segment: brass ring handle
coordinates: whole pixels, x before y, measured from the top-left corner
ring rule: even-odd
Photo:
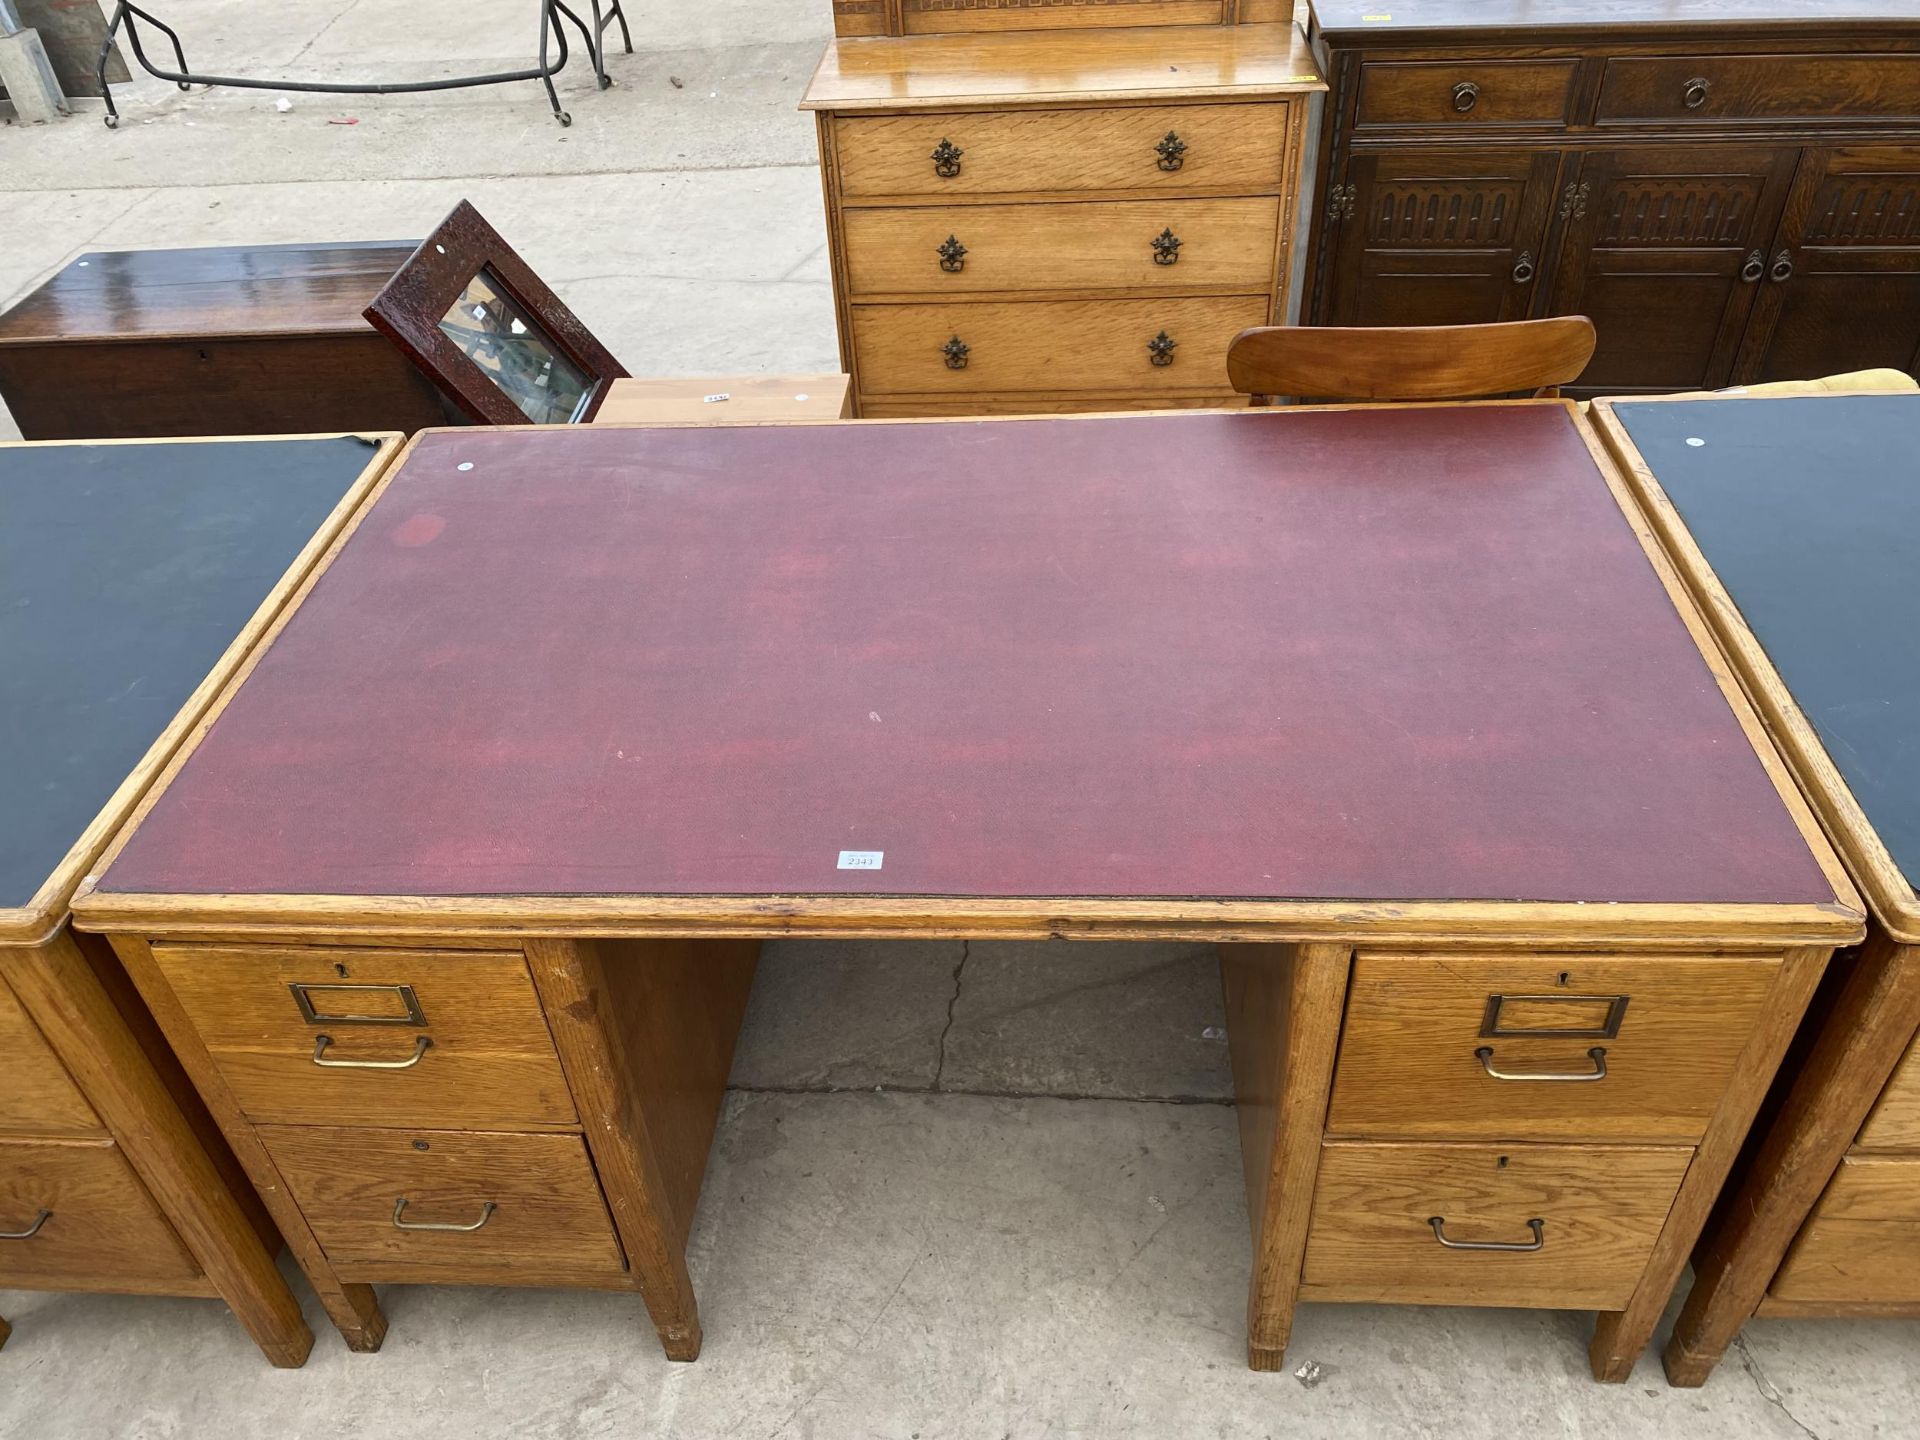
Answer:
[[[22,1240],[34,1238],[54,1212],[44,1208],[39,1210],[35,1219],[29,1227],[21,1231],[0,1232],[0,1240]]]
[[[959,370],[967,368],[971,348],[956,334],[942,347],[946,368],[953,370]]]
[[[474,1222],[466,1224],[439,1222],[406,1222],[401,1218],[409,1203],[405,1197],[398,1197],[395,1202],[392,1218],[392,1227],[405,1231],[472,1233],[484,1227],[498,1208],[495,1201],[484,1201],[480,1218]]]
[[[1474,1053],[1488,1076],[1499,1081],[1522,1081],[1576,1083],[1587,1083],[1602,1080],[1607,1077],[1606,1048],[1596,1046],[1586,1052],[1596,1065],[1592,1071],[1574,1072],[1515,1072],[1496,1069],[1493,1063],[1494,1051],[1492,1047],[1479,1047]]]
[[[949,273],[960,273],[964,268],[964,258],[968,252],[967,248],[958,240],[956,235],[951,234],[936,250],[942,270]]]
[[[934,163],[935,173],[942,178],[955,178],[961,173],[961,157],[965,154],[964,150],[954,145],[949,138],[943,137],[929,156]]]
[[[392,1070],[412,1068],[418,1064],[433,1042],[429,1036],[416,1036],[414,1053],[404,1060],[357,1060],[324,1058],[324,1053],[333,1042],[330,1035],[323,1033],[316,1036],[312,1063],[323,1068],[346,1068]]]
[[[1746,283],[1756,283],[1766,274],[1767,268],[1763,252],[1757,249],[1748,255],[1740,273],[1741,280]]]
[[[1687,109],[1697,109],[1704,105],[1709,95],[1710,83],[1706,77],[1694,77],[1687,82],[1683,90],[1683,103]]]
[[[1479,85],[1473,82],[1461,82],[1452,87],[1452,99],[1453,109],[1458,113],[1464,114],[1473,110],[1481,93]]]
[[[1151,340],[1147,343],[1151,363],[1158,368],[1172,365],[1177,342],[1163,329]]]
[[[1543,1220],[1534,1217],[1526,1222],[1534,1237],[1528,1242],[1507,1242],[1461,1241],[1449,1239],[1444,1232],[1444,1216],[1431,1216],[1428,1221],[1439,1244],[1445,1248],[1455,1250],[1520,1253],[1538,1252],[1544,1248]]]
[[[1155,147],[1158,158],[1157,165],[1160,170],[1167,172],[1173,172],[1181,169],[1188,146],[1171,128]]]
[[[1517,284],[1527,284],[1535,278],[1536,270],[1535,258],[1531,252],[1523,252],[1518,258],[1512,272],[1512,281]]]
[[[1776,256],[1770,271],[1770,279],[1776,283],[1781,283],[1791,278],[1794,272],[1794,263],[1790,252],[1784,249]]]

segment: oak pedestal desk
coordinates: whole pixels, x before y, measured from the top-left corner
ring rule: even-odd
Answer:
[[[1225,371],[1226,346],[1241,329],[1288,319],[1309,120],[1324,87],[1297,26],[1262,24],[840,39],[830,44],[802,105],[816,112],[843,366],[852,376],[861,417],[1240,405]]]
[[[1220,942],[1254,1242],[1247,1345],[1256,1368],[1279,1366],[1297,1299],[1552,1306],[1601,1311],[1593,1367],[1618,1380],[1641,1351],[1831,949],[1862,932],[1848,882],[1694,616],[1570,406],[1529,403],[1056,418],[430,433],[418,438],[75,907],[114,941],[343,1331],[364,1349],[381,1334],[371,1281],[519,1282],[638,1289],[671,1357],[693,1358],[701,1333],[683,1251],[758,943],[764,936],[1178,938]]]
[[[383,467],[399,440],[351,436],[251,441],[0,445],[0,902],[0,1288],[197,1296],[224,1299],[274,1365],[302,1364],[314,1338],[274,1263],[282,1240],[105,943],[68,927],[72,891]]]
[[[1920,430],[1920,395],[1623,402],[1599,407],[1599,419],[1651,519],[1865,895],[1871,913],[1865,945],[1836,963],[1770,1102],[1772,1112],[1699,1246],[1695,1283],[1664,1355],[1675,1384],[1702,1384],[1749,1316],[1920,1316],[1920,900],[1920,772],[1913,747],[1920,730],[1920,626],[1911,551],[1920,520],[1914,457]]]

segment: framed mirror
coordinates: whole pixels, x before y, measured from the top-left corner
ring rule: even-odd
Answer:
[[[609,382],[628,373],[470,204],[463,200],[413,253],[365,310],[367,321],[397,344],[461,411],[477,422],[496,425],[581,423],[590,420],[604,400]]]

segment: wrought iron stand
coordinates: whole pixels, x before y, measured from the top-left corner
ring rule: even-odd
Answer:
[[[572,124],[571,116],[562,108],[552,78],[568,64],[569,52],[562,16],[580,31],[595,71],[598,87],[604,90],[613,84],[605,69],[605,32],[617,19],[627,54],[633,49],[622,0],[615,0],[603,14],[600,0],[591,0],[592,26],[562,0],[540,0],[539,64],[528,69],[426,81],[385,84],[356,84],[274,80],[200,75],[189,72],[178,32],[131,0],[118,0],[96,67],[107,110],[105,122],[110,129],[119,126],[119,116],[105,72],[115,36],[124,27],[133,56],[148,73],[185,91],[196,85],[332,94],[405,94],[538,80],[544,84],[555,118],[564,126]],[[138,23],[151,25],[170,40],[178,68],[169,72],[154,63],[146,53]],[[550,42],[558,44],[550,60]]]

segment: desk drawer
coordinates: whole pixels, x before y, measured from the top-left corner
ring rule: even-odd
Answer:
[[[1651,1140],[1693,1143],[1703,1134],[1774,982],[1778,961],[1767,958],[1614,957],[1542,954],[1488,956],[1364,953],[1356,957],[1327,1129],[1341,1135],[1509,1139]]]
[[[625,1263],[583,1141],[579,1136],[422,1130],[261,1127],[261,1139],[330,1260],[348,1279],[406,1278],[421,1270],[443,1273],[446,1279],[498,1279],[501,1270],[518,1270],[530,1284],[548,1276],[621,1273]]]
[[[1720,56],[1614,58],[1607,63],[1596,114],[1598,123],[1791,120],[1910,119],[1920,112],[1920,55],[1728,55]]]
[[[106,1136],[105,1128],[14,993],[0,980],[0,1064],[4,1064],[4,1078],[0,1078],[0,1133]],[[4,1228],[5,1217],[0,1215],[0,1228]]]
[[[200,1270],[115,1144],[107,1139],[0,1139],[0,1230],[18,1238],[0,1238],[0,1288],[111,1288],[130,1292],[191,1293],[201,1288]]]
[[[850,312],[862,395],[1096,391],[1145,393],[1180,392],[1216,394],[1233,390],[1225,369],[1226,346],[1241,329],[1266,323],[1269,305],[1265,296],[1198,299],[1000,302],[953,304],[855,305]],[[1170,363],[1156,366],[1151,346],[1163,332],[1173,343]],[[964,348],[962,369],[948,365],[949,348],[957,340]]]
[[[1768,1292],[1780,1300],[1920,1303],[1920,1157],[1847,1156],[1799,1233]]]
[[[524,957],[519,951],[488,952],[233,946],[156,945],[154,955],[247,1116],[258,1122],[505,1128],[572,1126],[577,1117]]]
[[[1355,124],[1359,127],[1514,124],[1564,124],[1577,61],[1570,60],[1477,63],[1443,62],[1427,63],[1374,62],[1362,65]]]
[[[849,289],[854,297],[894,294],[948,296],[997,291],[1104,290],[1143,293],[1168,290],[1267,291],[1273,285],[1279,202],[1270,196],[1243,199],[852,209],[843,216]]]
[[[1634,1290],[1690,1161],[1692,1150],[1567,1146],[1392,1145],[1331,1142],[1324,1147],[1314,1193],[1301,1299],[1613,1310],[1624,1308]],[[1526,1246],[1496,1250],[1446,1247],[1439,1234],[1453,1245]]]
[[[1118,191],[1278,192],[1284,180],[1283,148],[1288,105],[1270,102],[1061,110],[1012,110],[872,117],[835,117],[834,134],[841,197],[851,204],[870,197],[942,199],[985,195]]]
[[[1916,1038],[1892,1074],[1863,1126],[1856,1142],[1860,1148],[1870,1150],[1920,1150],[1920,1038]]]

